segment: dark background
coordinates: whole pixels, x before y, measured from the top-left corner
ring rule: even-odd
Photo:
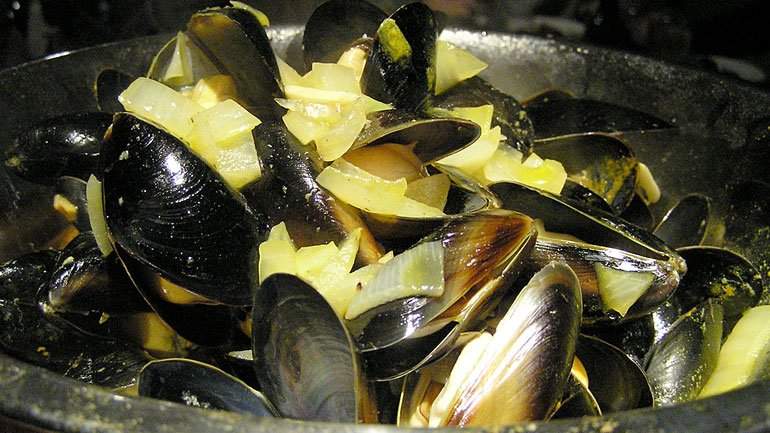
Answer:
[[[729,74],[761,87],[770,88],[770,1],[763,0],[425,0],[447,24],[480,29],[532,33],[587,42],[598,45],[615,47],[682,64]],[[193,11],[222,0],[0,0],[0,69],[50,54],[110,41],[181,29]],[[277,1],[244,0],[268,14],[273,23],[304,23],[321,0]],[[394,0],[372,1],[388,12],[405,2]]]

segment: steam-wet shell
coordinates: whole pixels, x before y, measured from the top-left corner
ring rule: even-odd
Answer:
[[[361,81],[362,90],[366,94],[380,101],[391,103],[398,108],[417,111],[424,107],[435,84],[435,67],[437,28],[433,13],[425,4],[415,2],[402,6],[389,17],[395,22],[409,47],[408,53],[402,46],[403,41],[393,37],[393,32],[383,30],[382,24],[378,30],[371,53],[366,63]],[[395,53],[386,48],[391,41],[398,47]]]
[[[534,139],[539,140],[568,135],[576,135],[599,132],[612,133],[635,131],[647,131],[672,128],[670,124],[663,120],[643,112],[596,100],[571,98],[561,99],[557,98],[530,104],[525,107],[534,127]]]
[[[176,402],[199,408],[223,410],[251,414],[251,415],[273,417],[276,411],[263,395],[238,379],[213,366],[197,361],[179,358],[153,361],[143,366],[138,379],[138,394],[142,396]]]
[[[88,113],[69,114],[48,119],[24,129],[10,144],[4,154],[4,161],[6,169],[28,180],[39,183],[52,184],[59,176],[74,176],[85,180],[92,173],[97,171],[101,141],[112,121],[112,115],[105,113],[94,112]]]
[[[582,306],[579,282],[567,265],[552,263],[536,274],[519,295],[497,328],[494,339],[500,342],[495,356],[481,358],[461,389],[459,396],[454,402],[444,424],[451,426],[500,426],[523,420],[547,419],[555,410],[568,379],[573,360],[580,322]]]
[[[444,293],[438,298],[414,297],[396,300],[374,308],[345,323],[362,351],[383,349],[399,342],[413,334],[437,317],[473,289],[499,276],[504,272],[515,275],[523,258],[528,255],[536,236],[534,225],[529,217],[515,212],[494,210],[452,220],[443,227],[427,237],[420,242],[441,241],[444,251]]]
[[[685,402],[696,398],[716,367],[723,333],[723,310],[718,301],[711,299],[695,307],[677,320],[671,327],[666,336],[654,346],[646,372],[655,397],[656,404],[665,406]]]
[[[365,409],[366,387],[362,380],[355,351],[347,331],[332,309],[318,292],[295,276],[283,274],[274,274],[264,280],[254,299],[252,335],[255,371],[265,394],[284,417],[314,421],[355,422],[362,420]]]
[[[230,189],[221,177],[196,156],[179,140],[168,133],[129,114],[121,113],[115,116],[115,120],[102,151],[104,211],[111,238],[136,260],[156,271],[172,282],[206,298],[231,305],[248,305],[251,299],[250,276],[257,259],[257,246],[264,237],[258,230],[257,220],[240,195]]]
[[[432,105],[437,108],[448,109],[459,107],[476,107],[489,104],[494,106],[492,121],[492,125],[500,126],[502,134],[505,138],[505,143],[527,155],[532,152],[534,131],[526,112],[516,99],[494,87],[482,78],[478,77],[471,77],[438,96],[432,98]]]
[[[363,36],[373,37],[382,21],[388,16],[376,6],[363,0],[330,0],[317,7],[305,25],[302,42],[305,65],[310,69],[313,62],[335,63],[345,51]]]
[[[369,145],[375,145],[381,143],[394,143],[407,144],[416,143],[413,150],[416,156],[424,163],[429,163],[461,150],[477,140],[481,132],[480,127],[473,122],[457,118],[437,117],[415,114],[408,111],[395,109],[375,112],[368,115],[368,123],[356,139],[352,147],[354,149]]]
[[[264,29],[255,16],[242,8],[209,8],[193,15],[187,25],[187,33],[220,70],[220,72],[231,76],[235,82],[238,94],[242,99],[245,108],[263,121],[277,117],[273,98],[282,97],[282,93],[277,63],[268,38]]]
[[[253,132],[257,150],[263,167],[262,177],[242,191],[250,206],[264,223],[263,231],[281,223],[285,223],[294,243],[298,247],[334,242],[338,245],[356,228],[362,228],[358,258],[365,263],[374,263],[383,253],[356,209],[336,199],[318,185],[315,179],[323,168],[323,163],[317,153],[310,147],[301,145],[295,137],[289,133],[283,123],[262,123]]]
[[[673,248],[680,248],[690,246],[700,245],[705,235],[710,215],[711,201],[708,197],[700,194],[691,194],[683,198],[669,210],[654,230],[654,234],[666,242]]]

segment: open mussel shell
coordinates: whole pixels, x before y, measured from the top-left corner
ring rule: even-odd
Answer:
[[[263,231],[284,221],[294,243],[298,247],[334,242],[338,245],[355,229],[361,228],[362,232],[358,255],[359,261],[373,264],[383,253],[381,249],[356,209],[336,199],[317,184],[316,178],[323,168],[323,162],[313,148],[302,145],[286,128],[282,122],[265,122],[254,129],[253,134],[262,167],[262,175],[259,180],[245,187],[242,191],[249,205],[264,223]]]
[[[473,122],[458,118],[434,117],[412,113],[402,110],[388,110],[371,113],[367,116],[368,122],[352,145],[352,149],[383,143],[392,143],[407,144],[416,143],[413,150],[416,156],[425,164],[435,161],[463,149],[477,140],[481,132],[480,127]]]
[[[665,337],[654,345],[646,371],[655,399],[655,404],[665,406],[685,402],[696,398],[714,370],[718,359],[723,333],[723,308],[716,299],[708,299],[683,315],[671,325]]]
[[[53,184],[59,176],[73,176],[86,180],[91,173],[97,172],[102,138],[112,122],[112,114],[98,112],[68,114],[48,119],[24,129],[8,146],[3,156],[6,169],[15,174],[36,183]]]
[[[183,338],[191,342],[204,347],[212,347],[228,349],[241,349],[248,346],[246,338],[238,328],[239,309],[224,305],[215,305],[200,302],[205,300],[188,293],[182,287],[176,287],[150,268],[137,260],[130,254],[118,245],[115,252],[130,278],[134,286],[154,312],[159,316],[163,323]],[[164,288],[169,286],[177,293],[192,299],[186,303],[171,302],[163,296]]]
[[[758,269],[750,262],[740,255],[723,248],[705,246],[680,248],[678,251],[687,262],[689,271],[682,281],[674,296],[682,309],[682,313],[710,298],[718,299],[724,310],[726,330],[730,329],[744,311],[758,304],[762,293],[761,275]]]
[[[637,192],[632,198],[630,202],[624,211],[620,215],[621,218],[649,232],[652,232],[655,226],[655,217],[649,207]],[[669,245],[671,249],[676,247]]]
[[[556,98],[527,105],[526,112],[534,127],[534,140],[540,140],[569,135],[579,135],[598,132],[615,133],[634,131],[649,131],[673,128],[673,126],[665,121],[643,112],[596,100],[571,98]]]
[[[345,51],[364,35],[371,37],[375,35],[380,24],[387,16],[381,9],[364,0],[330,0],[317,7],[305,25],[302,42],[305,65],[309,70],[314,62],[335,63]]]
[[[577,342],[576,355],[582,362],[585,368],[588,378],[589,389],[595,398],[604,414],[626,410],[653,406],[653,395],[644,373],[640,367],[620,349],[600,339],[582,334]]]
[[[444,290],[442,295],[434,298],[417,296],[395,300],[373,308],[346,322],[347,326],[362,352],[374,351],[390,347],[414,335],[424,335],[426,326],[462,299],[469,299],[475,291],[482,288],[497,277],[515,278],[521,263],[531,250],[536,234],[532,220],[525,215],[509,211],[491,210],[451,220],[447,224],[425,238],[421,242],[440,241],[444,251]]]
[[[574,94],[568,91],[559,89],[548,89],[530,96],[522,101],[522,104],[525,108],[531,104],[546,103],[552,100],[570,99],[575,98]]]
[[[559,195],[571,201],[576,201],[582,203],[586,206],[596,208],[609,213],[613,212],[613,210],[603,197],[582,185],[568,178],[565,182]]]
[[[587,335],[593,336],[618,348],[630,358],[638,367],[643,369],[646,365],[648,353],[656,340],[656,326],[652,323],[654,315],[662,309],[673,298],[668,298],[670,299],[657,308],[652,314],[636,319],[617,324],[613,323],[608,326],[592,327],[588,327],[582,330]]]
[[[105,69],[99,73],[94,85],[94,92],[96,97],[98,110],[108,113],[114,113],[123,111],[123,107],[117,97],[134,81],[136,77],[130,75],[114,69]]]
[[[583,135],[570,136],[541,141],[536,144],[535,150],[539,156],[561,162],[569,178],[596,193],[608,203],[615,214],[621,214],[628,206],[634,196],[636,184],[636,169],[638,162],[631,148],[617,138],[604,134],[587,134]]]
[[[699,194],[689,194],[678,201],[666,214],[655,228],[653,233],[673,248],[677,248],[700,245],[704,239],[710,215],[711,200],[706,196]]]
[[[149,307],[136,290],[114,254],[103,258],[92,232],[83,232],[70,242],[60,255],[55,268],[46,284],[45,297],[41,301],[49,308],[57,312],[64,312],[86,314],[93,312],[102,312],[110,315],[149,311]]]
[[[251,298],[250,276],[256,262],[257,246],[262,238],[256,217],[239,194],[231,190],[220,176],[187,148],[185,144],[170,134],[127,113],[118,113],[106,139],[102,154],[104,211],[111,240],[133,258],[174,283],[207,299],[230,305],[248,305]]]
[[[602,411],[600,406],[593,394],[588,388],[587,376],[584,367],[579,363],[581,370],[576,369],[577,360],[573,365],[568,382],[565,388],[564,394],[557,410],[554,414],[551,419],[582,417],[585,416],[602,416]]]
[[[195,407],[245,413],[257,416],[276,416],[277,412],[263,395],[240,380],[211,365],[195,360],[178,358],[151,361],[142,368],[138,380],[138,395],[158,399],[180,403]]]
[[[284,417],[308,420],[344,422],[372,422],[376,420],[376,413],[359,365],[356,352],[349,334],[333,310],[316,290],[295,276],[275,273],[264,280],[254,297],[252,336],[255,371],[264,393]]]
[[[128,344],[106,339],[94,339],[59,321],[54,323],[46,317],[36,303],[36,291],[44,285],[55,266],[58,253],[44,251],[26,255],[13,260],[0,267],[0,348],[4,352],[30,363],[78,380],[114,388],[121,388],[132,384],[139,369],[147,360],[146,354]]]
[[[537,273],[521,291],[498,325],[490,343],[477,358],[466,364],[462,364],[463,352],[450,377],[450,384],[455,375],[463,378],[457,389],[447,401],[446,412],[437,416],[441,421],[438,425],[461,426],[503,426],[519,421],[549,418],[556,409],[570,375],[579,329],[582,304],[579,283],[574,273],[564,264],[552,263]],[[468,371],[457,371],[457,367],[471,369]],[[448,385],[445,390],[452,391]]]
[[[187,34],[217,66],[221,73],[229,75],[233,78],[238,93],[246,109],[263,121],[277,118],[276,106],[272,100],[277,97],[282,97],[282,93],[277,63],[265,30],[253,14],[243,9],[228,7],[206,9],[193,15],[187,25]]]
[[[445,109],[451,109],[457,107],[476,107],[489,104],[494,106],[492,121],[492,126],[500,126],[502,134],[505,138],[505,143],[527,155],[532,152],[534,131],[526,112],[516,99],[494,87],[481,77],[473,77],[463,81],[440,95],[433,97],[431,103],[434,108]]]
[[[536,270],[553,260],[561,260],[569,264],[580,278],[584,304],[584,321],[589,322],[622,319],[616,314],[606,310],[602,302],[603,293],[609,294],[613,287],[603,284],[598,273],[607,269],[609,275],[627,271],[629,277],[634,274],[647,281],[645,289],[622,318],[626,319],[640,316],[647,313],[666,300],[676,287],[687,268],[684,260],[661,241],[648,233],[610,214],[594,209],[587,208],[576,202],[569,202],[552,194],[515,183],[498,183],[489,187],[502,201],[504,208],[526,213],[532,217],[542,219],[547,231],[565,233],[576,237],[581,241],[539,237],[530,260],[530,268]]]
[[[189,82],[183,83],[165,83],[177,88],[194,85],[201,79],[210,76],[222,73],[207,53],[190,38],[187,33],[183,32],[182,41],[189,57],[190,75]],[[177,35],[168,41],[158,52],[153,59],[147,71],[146,76],[151,79],[159,82],[163,82],[168,68],[175,54],[179,36]]]
[[[365,66],[361,80],[361,86],[364,93],[380,101],[391,103],[397,108],[413,111],[417,111],[424,107],[435,84],[435,67],[437,28],[433,13],[428,6],[416,2],[402,6],[380,24],[377,30],[373,47]]]

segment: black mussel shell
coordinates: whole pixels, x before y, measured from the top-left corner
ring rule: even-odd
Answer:
[[[118,245],[114,250],[136,289],[165,324],[183,338],[202,347],[212,347],[230,350],[243,348],[248,346],[245,336],[238,328],[238,309],[225,305],[215,305],[204,303],[179,304],[170,302],[160,295],[163,277],[137,260]]]
[[[589,389],[596,399],[604,414],[638,408],[653,406],[653,395],[644,373],[640,367],[620,349],[600,339],[582,334],[577,342],[576,355],[582,362],[588,375]]]
[[[521,263],[531,250],[536,234],[532,220],[523,214],[499,210],[491,210],[454,219],[419,242],[441,241],[444,251],[444,278],[445,286],[443,294],[436,298],[418,296],[395,300],[371,309],[345,322],[362,352],[376,351],[398,344],[413,335],[462,299],[467,301],[473,291],[478,290],[492,280],[503,275],[507,278],[515,278]]]
[[[114,69],[105,69],[99,73],[95,82],[94,89],[98,109],[107,113],[114,113],[123,111],[123,107],[117,97],[134,81],[136,77],[130,75]]]
[[[567,179],[560,193],[560,195],[568,200],[580,202],[589,207],[596,208],[609,213],[613,212],[613,211],[609,204],[600,196],[596,193],[582,185],[571,180]]]
[[[383,143],[416,144],[413,150],[418,159],[427,164],[435,161],[458,151],[468,146],[478,139],[481,132],[480,127],[473,122],[457,118],[433,117],[411,113],[403,110],[388,110],[371,113],[368,117],[368,123],[356,139],[352,146],[353,149]]]
[[[540,236],[530,259],[530,270],[536,270],[553,260],[567,261],[580,278],[584,304],[584,321],[622,320],[613,314],[602,311],[598,282],[597,265],[627,272],[650,272],[653,277],[648,289],[628,311],[623,320],[638,317],[649,312],[668,298],[687,269],[685,261],[661,241],[645,231],[613,215],[524,185],[512,183],[498,183],[489,187],[502,201],[504,208],[526,213],[532,217],[542,219],[547,231],[568,234],[580,238],[580,242]]]
[[[652,232],[655,225],[655,217],[649,207],[637,192],[633,196],[628,206],[620,215],[621,218],[647,231]],[[669,245],[672,249],[676,246]],[[661,239],[665,242],[667,240]]]
[[[663,120],[637,110],[595,100],[571,98],[558,98],[540,102],[527,104],[526,112],[534,127],[534,139],[539,140],[568,135],[576,135],[599,132],[611,133],[635,131],[647,131],[673,128],[673,126]]]
[[[397,108],[414,111],[424,108],[435,85],[435,67],[437,28],[433,13],[428,6],[421,3],[410,3],[400,8],[380,24],[371,53],[366,63],[361,81],[362,90],[366,94],[380,101],[391,103]]]
[[[180,403],[194,407],[245,413],[257,416],[273,417],[277,414],[271,403],[260,393],[238,379],[213,366],[194,360],[178,358],[179,359],[167,359],[149,362],[141,370],[138,380],[138,395],[158,399]]]
[[[665,406],[685,402],[696,398],[714,370],[718,359],[723,333],[723,308],[717,300],[709,299],[689,311],[672,324],[666,336],[653,347],[646,371],[655,399],[655,404]]]
[[[586,134],[582,135],[562,137],[538,142],[535,147],[536,154],[544,158],[553,159],[561,162],[570,179],[586,187],[600,196],[609,204],[615,214],[621,214],[628,206],[634,196],[637,176],[637,159],[629,146],[619,139],[605,134]]]
[[[265,394],[276,407],[282,416],[296,419],[355,423],[363,420],[361,413],[365,405],[360,401],[367,392],[359,367],[357,356],[350,337],[342,323],[329,305],[316,290],[296,277],[284,274],[274,274],[264,280],[254,297],[252,336],[255,371]]]
[[[230,75],[234,81],[245,108],[263,121],[277,118],[277,111],[273,99],[282,96],[278,66],[266,32],[255,16],[246,10],[230,7],[206,9],[193,15],[187,25],[187,34],[219,68],[221,73]]]
[[[431,104],[436,108],[449,109],[456,107],[475,107],[490,104],[494,106],[492,122],[492,126],[500,126],[502,133],[505,137],[505,143],[527,155],[531,153],[533,145],[534,130],[526,111],[516,99],[494,87],[481,77],[473,77],[464,81],[438,96],[433,97]]]
[[[645,368],[648,354],[655,340],[655,331],[652,316],[662,309],[670,300],[671,298],[649,315],[638,319],[618,324],[613,324],[609,326],[593,327],[587,327],[582,330],[585,334],[598,338],[618,348],[636,363],[639,368]]]
[[[170,281],[206,298],[222,303],[234,305],[248,305],[251,299],[250,276],[257,262],[257,246],[264,237],[258,230],[257,219],[240,195],[230,189],[221,177],[172,135],[129,114],[115,114],[115,120],[102,151],[104,212],[112,241],[123,249],[133,258],[161,274]]]
[[[380,24],[387,16],[381,9],[364,0],[331,0],[324,3],[315,9],[305,26],[302,41],[305,65],[310,69],[313,62],[336,63],[345,50],[351,47],[356,41],[365,35],[371,38],[375,35]]]
[[[374,263],[383,253],[356,209],[336,199],[318,185],[315,179],[323,168],[323,162],[312,147],[304,146],[288,131],[282,122],[269,123],[265,122],[254,129],[253,134],[262,166],[262,175],[260,179],[242,190],[250,206],[265,224],[261,229],[266,230],[280,223],[285,223],[294,243],[298,247],[321,244],[333,241],[338,244],[357,228],[363,229],[358,256],[360,262]]]
[[[571,374],[559,407],[553,415],[551,419],[576,418],[586,416],[601,416],[602,412],[599,404],[589,389],[583,385],[580,381],[575,378],[574,369],[572,374]]]
[[[526,107],[532,104],[542,103],[546,103],[552,100],[571,99],[575,97],[571,92],[563,90],[555,89],[549,89],[533,95],[522,101],[522,105]]]
[[[97,172],[101,143],[105,133],[112,122],[112,114],[98,112],[70,114],[48,119],[24,129],[12,142],[4,154],[4,162],[7,170],[33,182],[51,184],[60,176],[73,176],[86,180],[91,173]]]
[[[691,194],[684,197],[670,209],[655,228],[653,233],[673,248],[677,248],[700,245],[705,236],[710,215],[711,201],[709,197],[699,194]]]
[[[111,315],[150,311],[149,307],[136,290],[114,254],[104,258],[96,243],[93,233],[83,232],[70,242],[61,253],[45,289],[40,294],[44,298],[39,300],[53,311],[86,314],[93,312],[103,312]]]
[[[682,281],[674,296],[682,309],[682,313],[692,308],[710,298],[717,298],[722,306],[726,322],[725,331],[729,330],[740,317],[743,312],[759,303],[762,292],[760,271],[750,262],[742,256],[724,248],[701,246],[681,248],[677,251],[687,262],[689,271]]]

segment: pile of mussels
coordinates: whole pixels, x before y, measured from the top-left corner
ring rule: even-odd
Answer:
[[[453,180],[443,216],[421,218],[380,215],[351,207],[318,185],[316,178],[325,165],[312,146],[301,145],[281,121],[282,109],[273,101],[284,96],[279,66],[257,12],[231,6],[203,10],[192,17],[184,34],[208,58],[208,66],[232,77],[243,105],[263,122],[252,131],[262,171],[260,179],[235,190],[176,136],[122,109],[115,97],[133,80],[117,71],[104,71],[95,83],[101,112],[59,116],[23,130],[5,154],[6,170],[34,182],[53,185],[76,213],[53,247],[19,257],[0,267],[0,348],[10,355],[67,376],[116,390],[208,408],[306,420],[396,423],[403,426],[503,425],[519,421],[593,415],[642,407],[673,404],[697,398],[718,366],[721,343],[739,331],[741,314],[759,304],[762,288],[759,272],[746,259],[728,250],[701,246],[710,200],[697,194],[684,198],[655,226],[637,186],[643,168],[622,138],[624,132],[673,128],[664,121],[634,110],[551,91],[521,103],[475,76],[438,96],[433,95],[437,25],[431,11],[421,4],[409,4],[388,15],[364,1],[331,0],[318,8],[304,29],[304,62],[334,62],[353,45],[367,53],[361,83],[362,92],[394,108],[370,113],[355,147],[413,143],[423,171],[445,173]],[[363,230],[356,266],[377,262],[386,247],[398,254],[437,241],[443,250],[443,292],[438,296],[412,295],[379,303],[351,319],[341,318],[309,283],[285,273],[258,280],[259,246],[278,223],[284,223],[297,247],[343,241],[355,229]],[[482,185],[434,161],[468,146],[480,133],[475,123],[440,116],[440,109],[493,104],[493,125],[501,127],[506,146],[562,161],[569,177],[560,195],[511,182]],[[101,202],[112,252],[103,256],[88,218],[89,199]],[[621,313],[607,306],[610,291],[638,291]],[[101,196],[86,193],[86,181],[92,174],[101,181]],[[409,46],[394,59],[391,37],[395,34]],[[536,218],[550,230],[571,236],[556,236],[535,227]],[[380,30],[386,21],[395,24],[398,32]],[[764,368],[755,365],[749,376],[760,377]]]

